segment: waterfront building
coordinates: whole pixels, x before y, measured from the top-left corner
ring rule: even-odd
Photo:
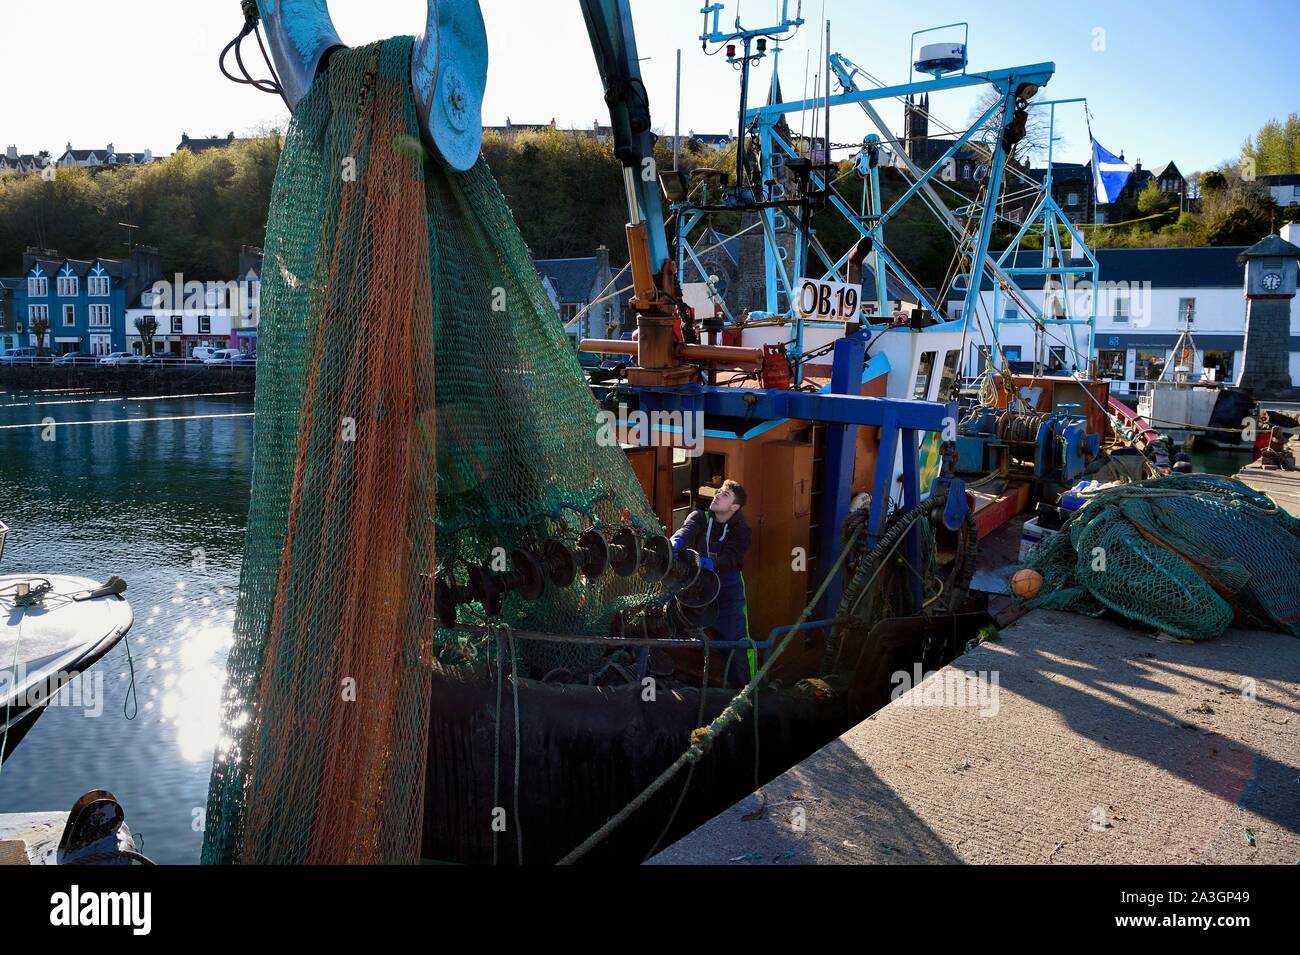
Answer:
[[[54,355],[71,352],[98,355],[124,350],[123,319],[127,303],[139,295],[140,291],[161,277],[161,261],[157,248],[136,246],[128,259],[69,259],[52,250],[29,248],[23,255],[23,272],[12,291],[14,345],[42,346]],[[44,324],[46,329],[40,344],[35,333]]]

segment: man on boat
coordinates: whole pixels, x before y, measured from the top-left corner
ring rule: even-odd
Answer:
[[[693,510],[672,538],[674,553],[686,548],[696,550],[701,556],[702,567],[715,571],[722,585],[718,598],[718,616],[713,628],[717,640],[745,640],[749,639],[744,584],[741,574],[745,555],[751,543],[751,531],[741,512],[747,498],[745,490],[739,482],[728,479],[723,482],[706,510]],[[729,653],[728,684],[738,690],[748,683],[756,667],[756,651],[751,647],[742,646]]]

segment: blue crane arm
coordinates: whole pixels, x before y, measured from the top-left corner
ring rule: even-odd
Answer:
[[[659,276],[667,262],[669,253],[657,173],[653,156],[653,137],[648,95],[641,77],[629,0],[579,0],[587,27],[610,114],[615,156],[623,167],[624,181],[631,225],[645,222],[652,273]]]

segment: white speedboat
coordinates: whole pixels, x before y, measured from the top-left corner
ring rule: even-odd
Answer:
[[[117,576],[104,581],[59,574],[0,574],[0,762],[6,759],[65,685],[87,671],[123,638],[133,624],[132,610],[123,595],[127,583]],[[9,529],[0,522],[0,560]]]

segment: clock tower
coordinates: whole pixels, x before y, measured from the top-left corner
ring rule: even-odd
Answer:
[[[1237,386],[1251,390],[1258,397],[1278,396],[1293,387],[1290,375],[1290,321],[1291,301],[1297,292],[1297,262],[1300,258],[1300,248],[1276,235],[1270,235],[1245,251],[1239,260],[1245,264],[1244,290],[1247,306],[1244,352],[1241,373]]]

